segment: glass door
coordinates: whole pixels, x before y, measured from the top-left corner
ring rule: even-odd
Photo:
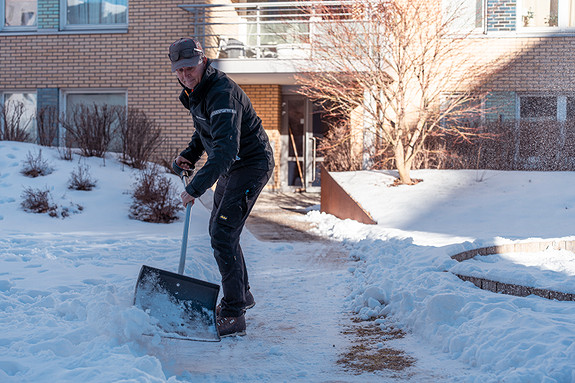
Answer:
[[[327,125],[323,123],[322,115],[317,107],[302,95],[284,95],[282,128],[283,146],[282,166],[285,170],[283,179],[284,189],[295,191],[320,192],[320,165],[323,159],[318,149],[319,144]]]

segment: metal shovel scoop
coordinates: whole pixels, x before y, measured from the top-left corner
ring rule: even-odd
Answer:
[[[185,264],[191,208],[192,204],[187,204],[178,274],[144,265],[140,271],[135,290],[134,305],[145,311],[152,317],[158,320],[157,325],[162,331],[161,337],[200,341],[221,341],[217,329],[215,312],[219,290],[219,285],[189,277],[183,275]],[[182,179],[186,185],[185,179],[187,174]]]

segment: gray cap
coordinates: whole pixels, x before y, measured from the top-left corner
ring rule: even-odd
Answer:
[[[199,65],[202,61],[204,57],[204,53],[201,45],[198,41],[191,38],[181,38],[170,45],[169,52],[169,57],[171,61],[171,68],[173,73],[178,69],[186,67],[193,67]]]

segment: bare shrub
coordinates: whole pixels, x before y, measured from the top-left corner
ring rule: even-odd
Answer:
[[[53,199],[50,192],[49,188],[39,189],[33,189],[30,187],[26,187],[21,195],[22,201],[21,206],[24,210],[28,212],[39,213],[47,213],[52,216],[57,215],[57,205],[53,203]]]
[[[47,106],[39,109],[36,116],[38,135],[38,143],[43,146],[52,146],[56,144],[58,136],[59,118],[58,113],[58,109],[54,106]]]
[[[95,103],[89,106],[81,104],[76,106],[62,120],[62,124],[70,141],[69,142],[70,146],[79,148],[83,156],[90,157],[94,156],[103,158],[107,151],[114,135],[115,131],[114,126],[118,117],[117,108],[109,105],[99,105]]]
[[[130,166],[139,169],[143,169],[153,153],[161,145],[161,130],[154,120],[150,118],[142,111],[136,108],[126,108],[118,109],[119,129],[122,145],[122,161]]]
[[[89,169],[90,169],[88,165],[78,165],[77,169],[72,172],[70,178],[68,182],[68,188],[73,190],[86,191],[90,191],[96,186],[96,182],[89,173]]]
[[[45,213],[54,218],[64,218],[68,217],[72,214],[78,213],[83,210],[82,206],[77,204],[71,203],[67,206],[59,206],[53,202],[53,198],[49,189],[46,187],[42,189],[34,189],[30,187],[26,187],[21,195],[22,200],[21,207],[28,212],[41,214]]]
[[[35,155],[28,151],[25,162],[23,167],[21,170],[21,174],[25,175],[25,176],[34,178],[40,176],[44,176],[52,173],[54,169],[47,160],[42,157],[42,151],[38,150]]]
[[[483,137],[477,138],[473,142],[456,140],[451,137],[439,137],[434,140],[429,140],[426,144],[427,150],[433,150],[440,149],[440,154],[444,160],[437,168],[464,169],[486,169],[509,170],[514,168],[515,141],[513,136],[514,128],[514,122],[491,121],[480,127],[479,130],[484,131]]]
[[[27,128],[31,123],[31,120],[25,121],[22,120],[25,110],[24,103],[8,101],[4,105],[0,105],[0,117],[1,121],[0,140],[9,141],[14,141],[27,142],[31,141],[32,137]]]
[[[332,124],[331,127],[320,142],[317,149],[323,155],[324,159],[323,163],[328,171],[351,171],[360,169],[362,160],[361,153],[354,153],[352,149],[352,139],[350,126],[343,121],[339,123]]]
[[[63,145],[62,145],[58,147],[58,152],[61,160],[71,161],[73,158],[73,149],[72,140],[68,137],[70,136],[66,135],[63,141]]]
[[[182,210],[181,202],[177,195],[175,187],[171,180],[160,174],[159,166],[151,166],[141,172],[137,180],[133,186],[132,196],[133,202],[130,208],[130,218],[153,223],[170,223],[177,219],[177,212]]]

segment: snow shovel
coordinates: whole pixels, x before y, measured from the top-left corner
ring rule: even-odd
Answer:
[[[188,231],[191,213],[191,203],[186,206],[186,216],[185,220],[178,273],[171,272],[144,265],[141,268],[135,290],[134,305],[145,311],[152,317],[158,320],[157,326],[163,331],[162,337],[178,339],[216,342],[221,340],[217,330],[215,309],[219,292],[219,285],[188,277],[183,275],[185,263],[188,238]],[[185,186],[189,174],[185,171],[182,177]]]

